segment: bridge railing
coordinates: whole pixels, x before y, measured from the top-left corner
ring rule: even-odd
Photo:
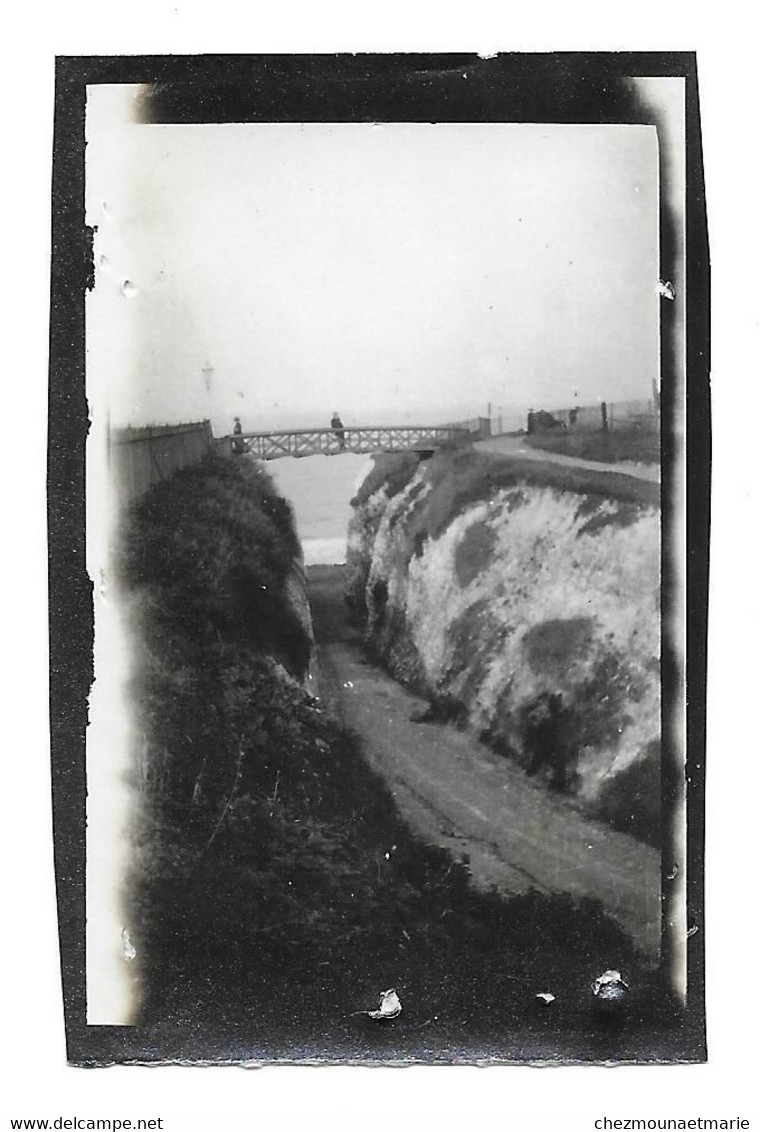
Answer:
[[[430,451],[445,445],[464,443],[473,438],[473,432],[465,425],[421,426],[402,425],[361,428],[344,427],[261,432],[246,432],[227,438],[232,451],[244,450],[262,460],[290,457],[298,458],[318,454],[332,455],[348,452],[363,454],[375,452],[397,452],[409,450]]]

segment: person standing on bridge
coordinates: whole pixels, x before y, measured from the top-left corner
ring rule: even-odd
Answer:
[[[339,442],[339,446],[341,451],[345,450],[345,433],[343,424],[337,411],[334,411],[331,420],[331,426],[337,437]]]
[[[232,449],[233,453],[237,455],[241,455],[245,453],[246,449],[246,443],[242,436],[242,425],[239,417],[235,417],[234,421]]]

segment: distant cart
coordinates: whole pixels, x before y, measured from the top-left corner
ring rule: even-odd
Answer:
[[[527,434],[533,434],[537,432],[542,432],[556,430],[563,430],[567,428],[566,423],[549,412],[545,411],[535,411],[531,410],[528,414],[527,423]]]

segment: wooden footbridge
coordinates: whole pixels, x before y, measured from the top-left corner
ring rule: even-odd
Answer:
[[[300,458],[321,454],[330,456],[351,453],[359,454],[383,452],[390,453],[405,451],[431,452],[445,445],[460,444],[490,436],[490,420],[485,417],[459,423],[439,426],[388,426],[305,429],[263,432],[246,432],[224,438],[224,443],[234,454],[248,453],[261,460],[270,460],[288,457]]]

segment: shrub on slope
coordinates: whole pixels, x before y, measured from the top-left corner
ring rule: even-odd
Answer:
[[[211,640],[241,640],[263,654],[274,656],[296,675],[302,674],[308,662],[310,643],[286,596],[286,582],[300,551],[289,504],[277,495],[270,477],[253,461],[218,460],[188,469],[151,490],[133,509],[122,534],[119,570],[127,588],[160,594],[160,608],[154,611],[153,624],[158,617],[199,647]]]

